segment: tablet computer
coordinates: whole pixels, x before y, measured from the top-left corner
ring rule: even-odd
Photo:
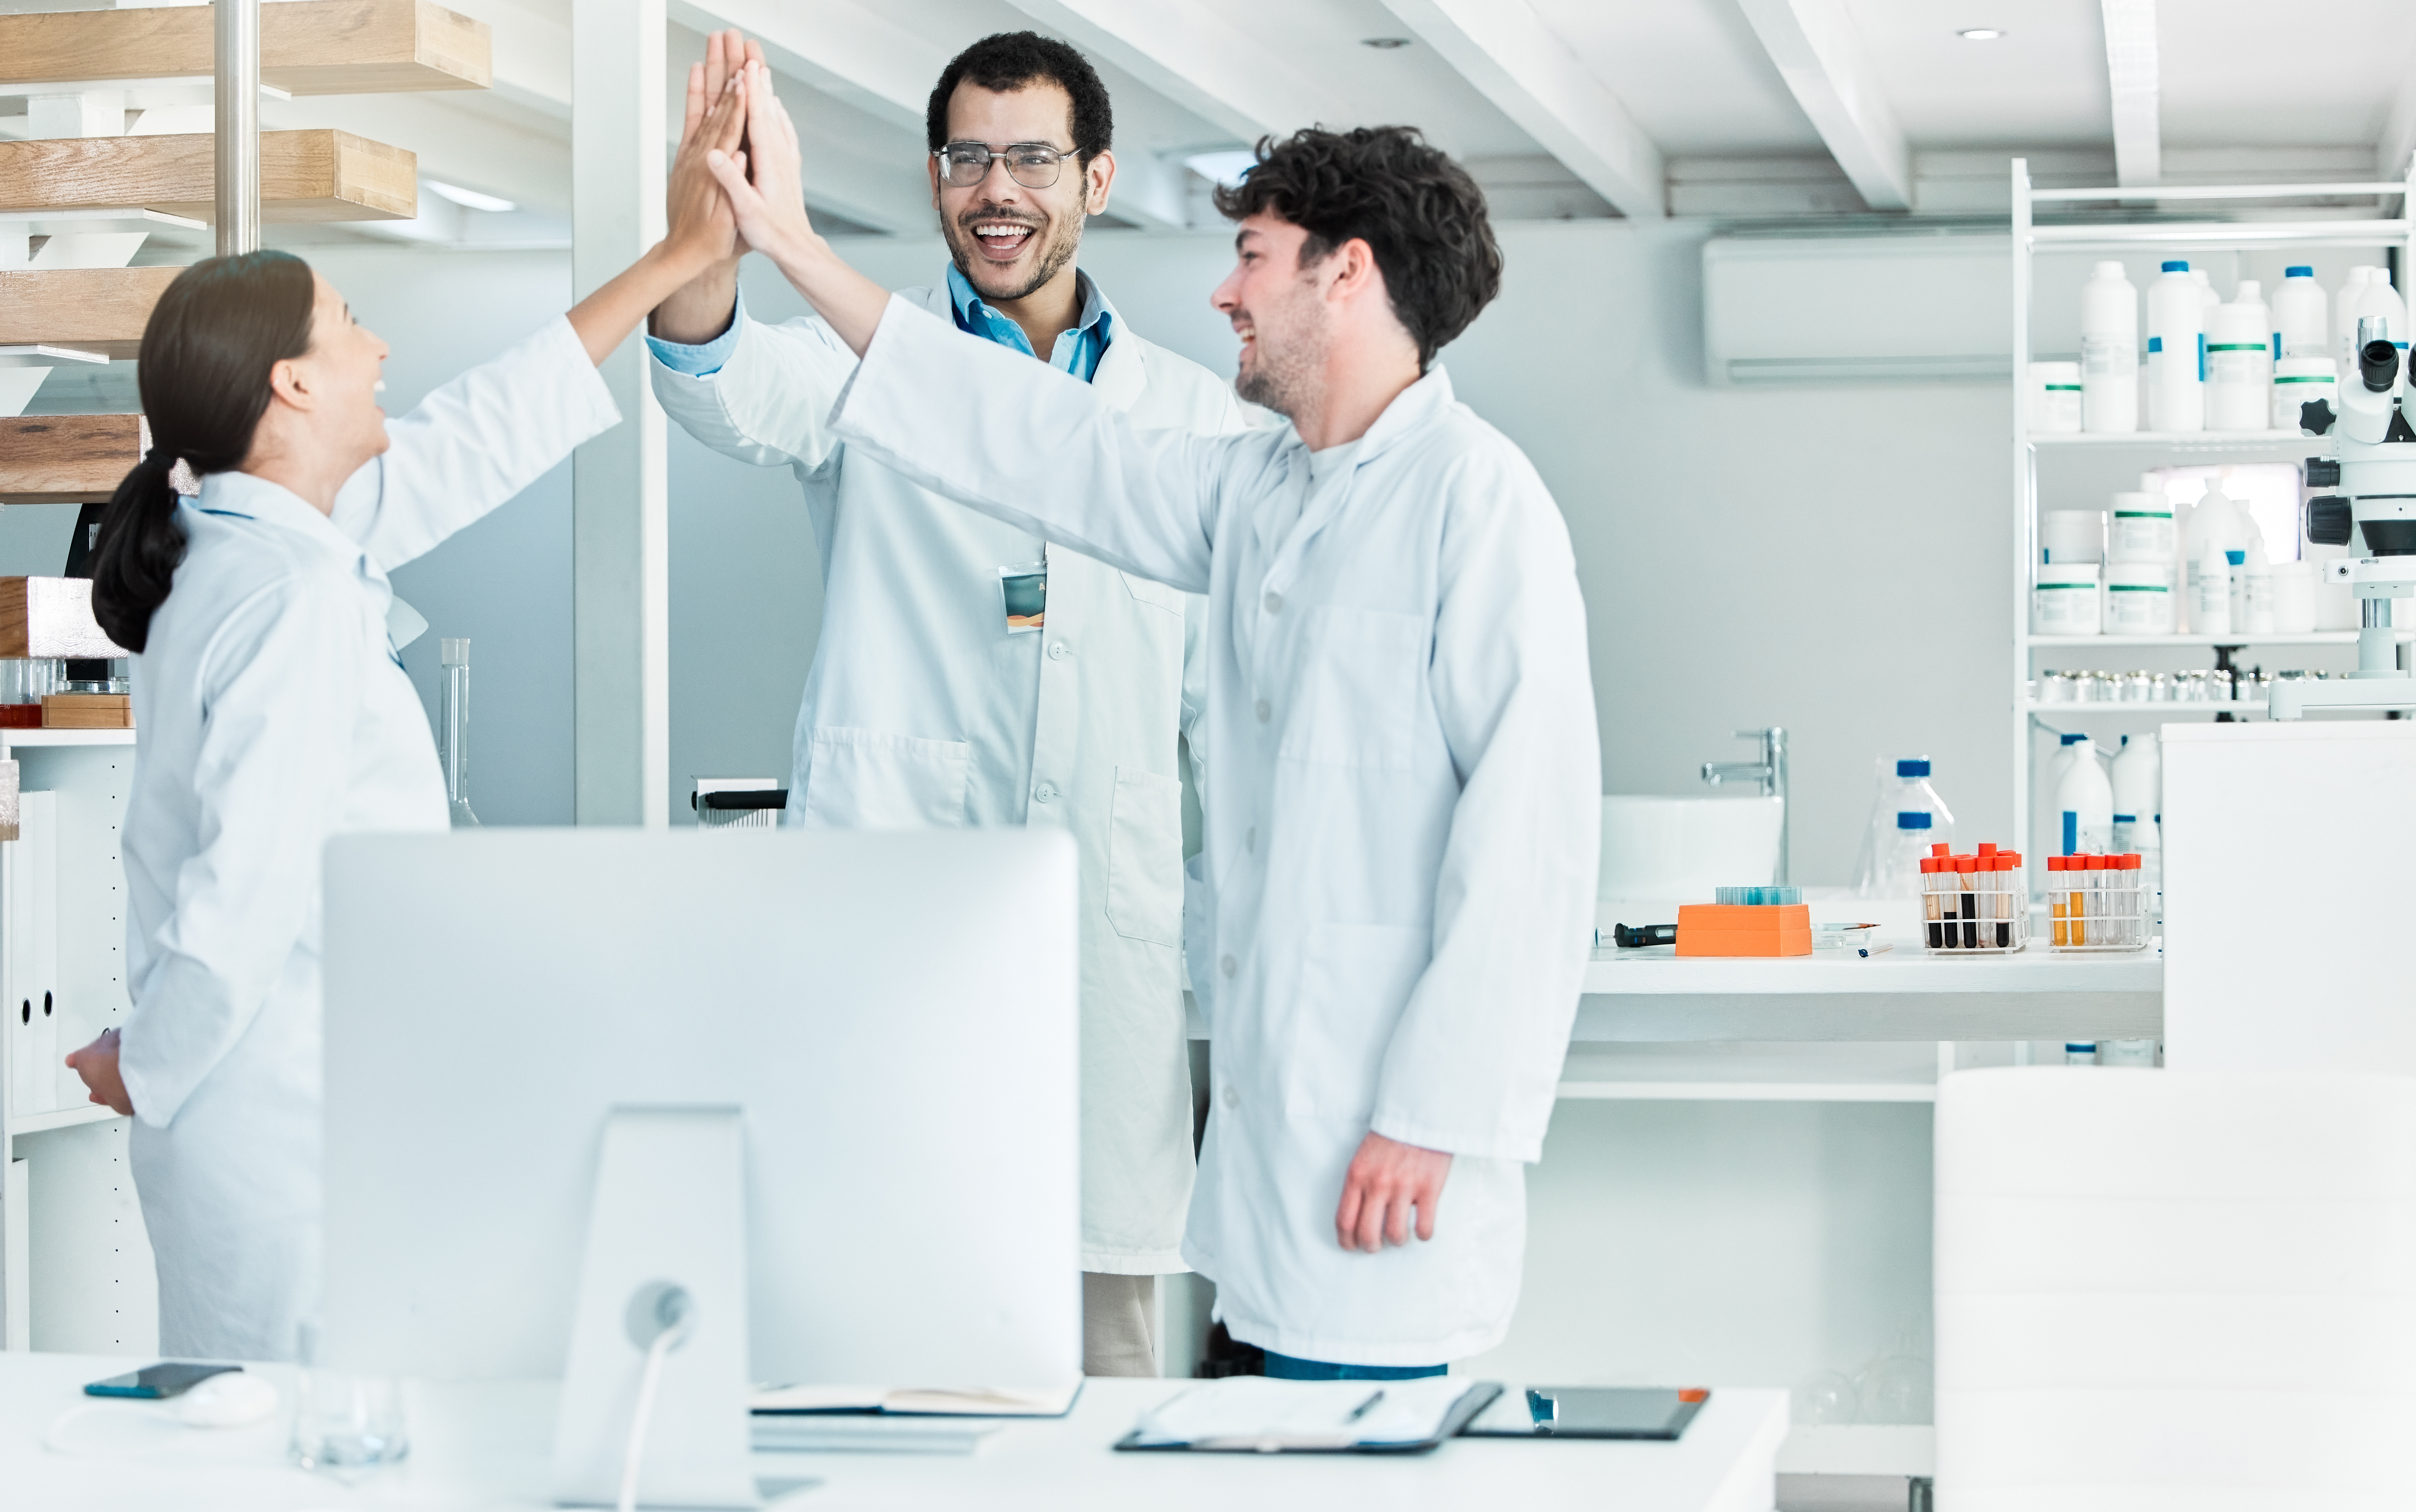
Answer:
[[[1709,1398],[1708,1389],[1591,1386],[1510,1386],[1461,1431],[1463,1436],[1676,1441]]]

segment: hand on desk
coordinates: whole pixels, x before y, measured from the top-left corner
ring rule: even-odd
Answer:
[[[1454,1157],[1449,1154],[1397,1142],[1371,1131],[1367,1135],[1350,1165],[1336,1220],[1337,1239],[1343,1248],[1377,1252],[1386,1245],[1407,1245],[1412,1206],[1416,1211],[1415,1232],[1421,1242],[1433,1238],[1437,1207]]]
[[[91,1043],[66,1057],[67,1066],[77,1072],[87,1087],[89,1102],[107,1106],[120,1115],[131,1115],[133,1111],[119,1071],[119,1031],[107,1029]]]

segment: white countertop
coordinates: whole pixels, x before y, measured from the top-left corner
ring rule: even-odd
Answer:
[[[820,1483],[777,1504],[799,1512],[904,1506],[1076,1512],[1381,1508],[1384,1510],[1618,1506],[1624,1512],[1764,1512],[1774,1504],[1775,1458],[1789,1429],[1786,1391],[1721,1388],[1678,1444],[1457,1440],[1421,1456],[1255,1456],[1113,1452],[1110,1447],[1147,1407],[1191,1382],[1094,1379],[1068,1419],[1007,1427],[972,1455],[758,1454],[759,1477]],[[86,1403],[80,1385],[144,1362],[94,1356],[0,1353],[0,1500],[14,1508],[201,1512],[326,1512],[352,1507],[551,1508],[548,1479],[554,1386],[539,1383],[415,1387],[413,1398],[413,1454],[405,1463],[354,1489],[286,1463],[282,1420],[226,1432],[167,1427],[162,1404],[110,1403],[108,1416],[81,1419],[68,1429],[72,1440],[125,1446],[115,1456],[59,1454],[42,1446],[53,1424]],[[261,1368],[284,1384],[286,1370]]]

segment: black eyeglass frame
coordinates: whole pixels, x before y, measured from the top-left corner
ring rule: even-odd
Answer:
[[[938,165],[940,181],[948,188],[974,189],[988,179],[993,164],[1005,161],[1009,177],[1019,186],[1034,190],[1052,188],[1062,176],[1065,164],[1080,156],[1077,150],[1060,149],[1045,142],[1017,143],[994,151],[986,144],[974,142],[953,142],[930,154]],[[1036,151],[1051,154],[1050,174],[1045,182],[1033,183],[1017,173],[1014,155]],[[962,150],[978,150],[985,155],[979,176],[962,184],[954,180],[950,154]]]

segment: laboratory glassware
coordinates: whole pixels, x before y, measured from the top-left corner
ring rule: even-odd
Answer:
[[[443,639],[440,647],[441,671],[439,736],[451,825],[457,829],[480,825],[468,799],[469,639]]]

